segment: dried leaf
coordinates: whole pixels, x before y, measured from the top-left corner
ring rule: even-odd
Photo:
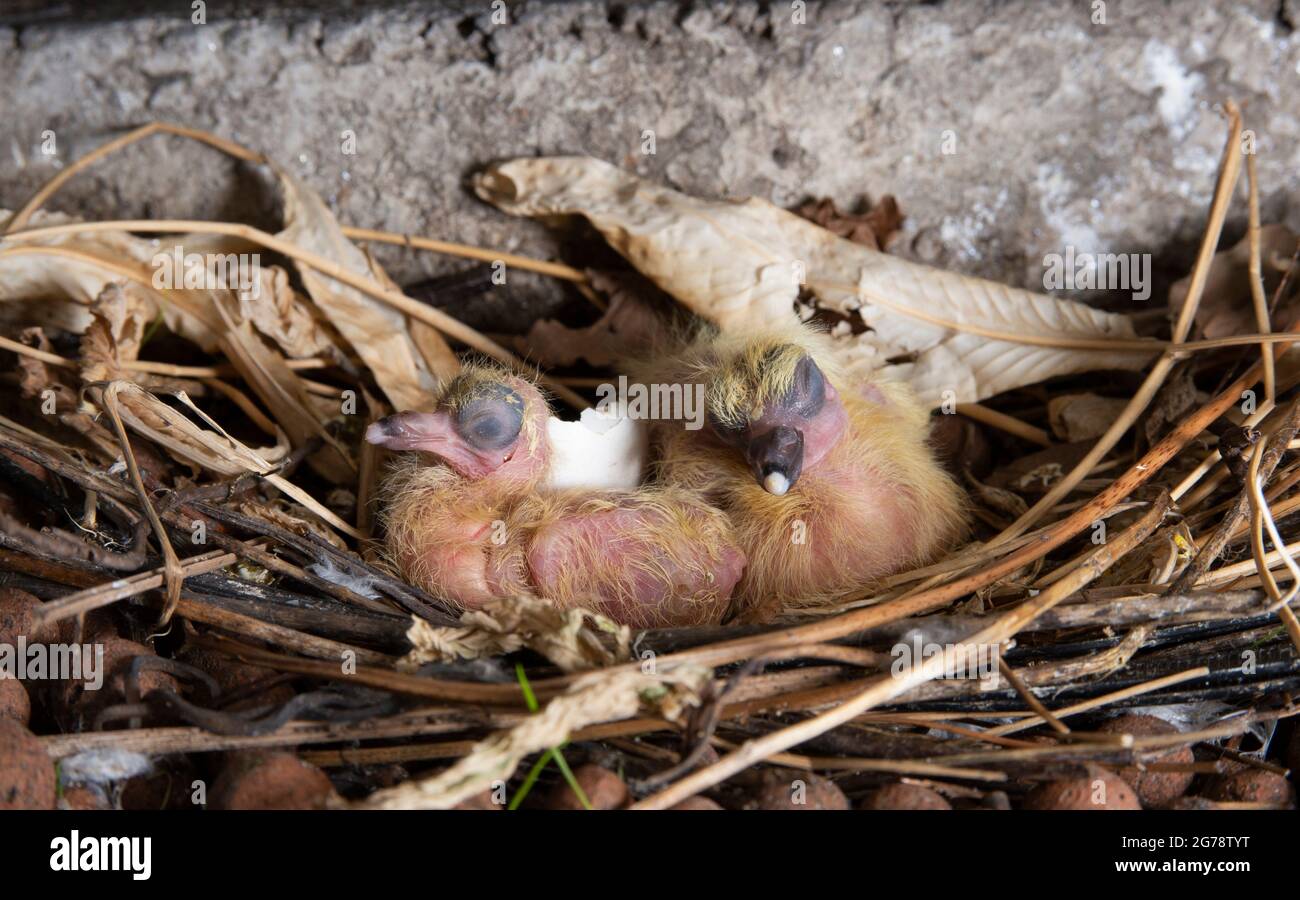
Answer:
[[[968,472],[964,472],[964,480],[973,498],[984,506],[1013,520],[1024,514],[1028,508],[1028,504],[1020,495],[1008,490],[984,484]]]
[[[320,537],[344,552],[349,550],[348,545],[331,530],[322,526],[316,521],[304,515],[307,511],[299,505],[281,500],[269,503],[252,500],[244,500],[237,504],[237,509],[245,515],[268,522],[294,534],[302,535],[313,534]]]
[[[478,658],[512,652],[527,647],[541,654],[565,672],[573,672],[616,665],[631,659],[631,633],[629,628],[585,609],[561,609],[550,601],[524,597],[503,597],[490,601],[481,607],[463,613],[460,627],[436,627],[415,616],[407,636],[414,649],[398,663],[398,668],[411,671],[428,662]]]
[[[886,194],[865,214],[854,214],[840,211],[831,197],[807,201],[795,210],[797,214],[847,240],[877,250],[885,248],[902,223],[903,217],[894,197]]]
[[[272,472],[276,463],[288,453],[289,447],[283,436],[276,446],[253,450],[228,434],[213,420],[196,407],[185,393],[179,392],[175,396],[210,426],[211,430],[200,427],[188,417],[138,385],[128,382],[117,382],[120,386],[118,391],[119,411],[127,427],[170,451],[174,456],[219,475],[233,476],[249,472],[264,474]]]
[[[1093,446],[1091,440],[1077,443],[1055,445],[1025,456],[995,470],[985,481],[989,485],[1014,491],[1023,495],[1038,495],[1046,492],[1081,460]]]
[[[260,265],[260,258],[266,251],[259,245],[235,235],[200,233],[160,237],[153,252],[165,255],[174,253],[178,247],[185,255],[196,254],[202,256],[210,271],[214,268],[213,258],[236,254],[256,255],[259,260],[250,266],[258,283],[256,291],[239,290],[236,294],[241,318],[249,320],[257,331],[270,338],[291,358],[305,358],[320,355],[334,357],[339,355],[338,348],[309,301],[293,290],[286,271],[282,267]]]
[[[114,284],[106,287],[91,305],[93,319],[83,334],[80,349],[81,377],[86,382],[103,382],[131,377],[122,371],[122,363],[137,359],[145,327],[148,321],[149,311],[144,301],[134,292],[129,292],[120,285]]]
[[[376,792],[347,806],[364,809],[446,809],[499,781],[507,781],[523,759],[534,753],[563,744],[573,732],[592,724],[627,719],[641,711],[671,720],[682,718],[686,707],[700,705],[700,695],[712,672],[695,666],[663,664],[651,672],[625,667],[588,672],[576,677],[566,692],[552,699],[543,709],[507,731],[498,732],[476,743],[469,753],[447,769]]]
[[[21,317],[35,306],[62,308],[60,325],[73,333],[84,334],[91,324],[90,306],[108,285],[122,284],[144,304],[145,316],[150,322],[160,314],[168,329],[208,352],[225,354],[273,415],[295,447],[316,436],[322,436],[337,449],[313,456],[312,465],[336,483],[348,479],[351,471],[344,456],[322,426],[331,417],[319,414],[297,375],[289,369],[281,355],[258,336],[242,316],[236,292],[224,289],[154,289],[154,259],[179,247],[187,252],[244,250],[247,245],[212,241],[209,236],[173,236],[155,241],[139,239],[123,232],[99,231],[79,234],[64,234],[15,245],[0,252],[0,306]],[[32,219],[32,226],[64,224],[79,220],[61,215],[39,214]],[[72,302],[51,303],[54,298]]]
[[[187,290],[154,291],[152,261],[162,245],[113,230],[52,236],[19,244],[0,250],[0,307],[12,307],[13,313],[24,314],[39,306],[58,316],[58,327],[73,334],[82,334],[91,321],[90,306],[108,284],[129,282],[151,306],[150,319],[161,314],[168,329],[210,352],[216,349],[221,325],[210,309],[210,301],[204,292]],[[39,213],[32,218],[32,228],[68,224],[81,220],[66,215]],[[67,299],[72,303],[51,303],[50,299]],[[28,319],[28,325],[42,319]],[[0,220],[7,214],[0,210]]]
[[[1061,374],[1112,368],[1141,369],[1154,354],[1145,350],[1077,349],[1070,341],[1136,339],[1130,320],[1080,304],[926,267],[857,245],[767,202],[752,198],[743,202],[701,200],[646,181],[592,158],[553,157],[516,160],[493,166],[476,179],[477,194],[510,213],[536,216],[582,214],[636,267],[688,307],[726,329],[789,321],[802,287],[807,289],[820,307],[858,315],[868,330],[856,335],[846,326],[838,335],[849,368],[865,373],[879,370],[912,384],[924,401],[938,406],[949,390],[956,401],[973,401]]]
[[[70,373],[29,356],[18,355],[17,364],[21,396],[44,406],[52,400],[54,415],[60,423],[84,437],[107,459],[115,459],[118,453],[118,444],[112,433],[97,421],[90,408],[82,402],[78,387],[70,382]],[[52,352],[51,344],[40,327],[23,328],[18,337],[21,343],[46,352]]]
[[[244,290],[238,292],[240,316],[251,322],[256,329],[276,342],[289,358],[306,358],[321,355],[332,358],[338,355],[336,347],[329,335],[322,329],[305,302],[292,290],[286,271],[278,266],[262,267],[258,273],[261,288],[256,292]]]
[[[1257,331],[1249,278],[1250,247],[1248,237],[1244,237],[1231,248],[1215,254],[1207,278],[1202,300],[1196,311],[1195,322],[1205,338],[1210,339]],[[1283,224],[1266,225],[1260,229],[1261,269],[1266,297],[1270,298],[1297,250],[1297,235]],[[1285,299],[1271,317],[1273,329],[1285,328],[1300,312],[1300,293]],[[1185,303],[1191,279],[1189,275],[1170,286],[1169,305],[1172,314],[1176,316]]]
[[[431,325],[421,320],[407,317],[406,322],[411,338],[429,370],[438,384],[446,383],[460,371],[460,360],[439,331]],[[363,248],[372,278],[387,289],[401,294],[402,289],[382,268],[367,249]]]
[[[977,478],[983,478],[991,471],[993,464],[993,451],[988,439],[978,424],[959,414],[933,416],[931,423],[929,441],[938,459],[949,472],[959,477],[968,471]]]
[[[1173,369],[1141,420],[1139,433],[1145,438],[1146,446],[1153,445],[1181,421],[1183,416],[1200,402],[1195,385],[1193,375],[1195,370],[1190,361],[1184,361]]]
[[[668,319],[659,311],[653,299],[647,300],[637,294],[615,273],[592,272],[592,286],[609,297],[608,307],[594,324],[580,328],[570,328],[555,320],[546,319],[536,322],[525,337],[516,340],[516,349],[526,357],[550,366],[571,366],[581,359],[593,366],[610,366],[624,360],[634,353],[641,353],[664,338],[669,327]]]
[[[389,402],[398,410],[428,409],[436,395],[437,381],[411,336],[406,316],[353,288],[300,264],[297,271],[314,302],[370,369]],[[284,193],[285,227],[276,237],[325,257],[361,277],[376,278],[382,273],[374,262],[343,235],[341,228],[320,197],[291,175],[277,169]]]
[[[284,358],[255,334],[251,322],[241,318],[235,302],[228,296],[217,296],[214,291],[213,307],[221,317],[224,326],[218,346],[267,406],[277,424],[285,429],[293,446],[299,446],[312,437],[320,437],[332,449],[311,456],[313,467],[335,483],[349,481],[354,472],[350,456],[345,449],[323,426],[330,417],[307,392],[301,380],[288,366]]]
[[[1056,436],[1068,442],[1086,441],[1098,437],[1105,432],[1127,406],[1128,401],[1122,399],[1103,397],[1093,394],[1071,394],[1052,398],[1048,405],[1049,422]]]

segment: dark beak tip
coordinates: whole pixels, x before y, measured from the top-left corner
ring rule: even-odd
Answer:
[[[780,425],[756,438],[749,446],[747,455],[758,484],[771,494],[782,496],[798,481],[802,468],[803,446],[803,434],[797,429],[784,425]]]
[[[365,435],[366,441],[373,444],[381,444],[387,439],[398,437],[402,434],[402,427],[399,414],[393,414],[380,419],[370,424],[367,428]]]

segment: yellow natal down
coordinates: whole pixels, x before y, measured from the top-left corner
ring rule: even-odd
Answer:
[[[522,595],[550,600],[563,608],[584,607],[634,627],[716,624],[722,619],[745,561],[732,539],[729,518],[686,488],[651,484],[635,490],[588,491],[545,489],[549,452],[546,403],[534,384],[494,367],[473,367],[452,382],[433,413],[403,413],[378,421],[367,431],[367,441],[407,452],[394,466],[382,494],[388,554],[410,582],[463,607],[473,608],[494,597]]]
[[[659,482],[689,489],[726,511],[748,564],[734,597],[737,611],[748,620],[768,620],[786,611],[829,605],[862,591],[884,576],[928,562],[963,538],[968,528],[963,493],[937,462],[928,443],[929,417],[904,385],[881,381],[851,384],[834,367],[825,336],[801,326],[739,335],[704,334],[679,353],[648,366],[642,377],[688,380],[703,384],[709,425],[693,432],[676,423],[661,423],[656,430]]]

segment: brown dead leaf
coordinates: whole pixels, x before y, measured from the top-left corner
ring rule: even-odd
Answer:
[[[1045,493],[1080,461],[1092,449],[1093,441],[1083,441],[1075,443],[1056,445],[1025,456],[995,470],[985,481],[990,486],[1011,490],[1023,495],[1039,495]]]
[[[390,403],[398,410],[428,409],[436,396],[437,380],[410,334],[407,318],[400,312],[305,265],[297,265],[298,272],[313,301],[371,371]],[[321,198],[295,177],[277,168],[284,196],[285,228],[276,237],[323,256],[355,274],[375,279],[379,267],[348,239]]]
[[[1141,420],[1140,433],[1148,447],[1154,444],[1179,423],[1185,414],[1200,402],[1193,378],[1194,366],[1190,361],[1184,361],[1173,369]]]
[[[319,356],[333,358],[339,355],[333,340],[317,321],[310,307],[291,288],[287,272],[279,266],[261,267],[259,273],[260,289],[255,292],[241,289],[238,294],[240,316],[251,322],[258,331],[275,341],[288,357],[297,359]]]
[[[263,502],[251,500],[244,500],[237,505],[237,509],[245,515],[269,522],[294,534],[302,536],[313,534],[325,540],[337,548],[345,551],[349,550],[347,544],[330,529],[320,524],[311,513],[299,504],[287,501]]]
[[[580,328],[572,328],[550,319],[537,321],[525,337],[515,339],[516,349],[527,358],[549,366],[571,366],[581,359],[593,366],[612,366],[634,354],[643,353],[664,340],[671,326],[668,313],[654,297],[648,297],[631,284],[632,280],[623,273],[593,272],[589,273],[592,287],[609,299],[608,307],[594,324]]]
[[[1064,395],[1052,398],[1048,405],[1048,414],[1053,433],[1059,438],[1068,442],[1086,441],[1097,438],[1107,430],[1127,405],[1128,401],[1121,399],[1104,397],[1089,393]]]
[[[20,393],[23,398],[33,403],[43,414],[53,415],[58,422],[84,437],[106,459],[111,460],[117,457],[118,445],[112,433],[96,421],[90,407],[82,402],[78,385],[73,384],[73,375],[69,370],[49,365],[42,361],[25,355],[18,355],[17,360]],[[52,346],[40,327],[22,329],[18,336],[19,342],[46,352],[52,352]]]
[[[1248,238],[1244,237],[1231,248],[1215,254],[1208,275],[1202,301],[1196,311],[1195,321],[1204,338],[1211,339],[1258,331],[1251,295],[1249,276],[1250,251]],[[1297,235],[1283,224],[1263,226],[1260,230],[1262,275],[1266,297],[1270,299],[1297,249]],[[1293,292],[1272,312],[1272,329],[1284,328],[1300,314],[1300,292]],[[1170,286],[1169,305],[1172,315],[1177,316],[1186,299],[1191,279],[1189,275]]]
[[[763,200],[713,201],[690,197],[585,156],[516,159],[490,167],[474,181],[479,196],[508,212],[528,216],[584,215],[627,260],[687,307],[726,329],[790,323],[801,291],[811,293],[817,306],[857,316],[866,329],[845,328],[834,331],[845,367],[864,376],[879,371],[910,384],[923,401],[935,407],[946,400],[972,402],[1057,375],[1103,369],[1141,369],[1156,351],[1078,348],[1077,339],[1105,342],[1137,339],[1129,319],[1080,304],[924,266],[856,244]]]
[[[224,354],[281,426],[295,447],[318,435],[337,446],[324,430],[324,423],[338,413],[325,414],[307,394],[297,374],[288,368],[283,356],[260,336],[242,315],[236,291],[155,287],[155,259],[180,247],[185,253],[246,250],[247,244],[212,240],[210,235],[174,236],[155,242],[112,230],[79,234],[65,234],[19,243],[0,251],[0,308],[11,308],[10,316],[19,316],[36,306],[63,307],[60,324],[73,334],[84,334],[92,322],[91,305],[105,288],[118,283],[143,301],[147,322],[160,315],[168,329],[209,353]],[[312,456],[311,465],[335,483],[350,479],[351,470],[340,448]],[[38,213],[32,220],[32,226],[63,224],[78,221],[68,216]]]
[[[794,210],[797,214],[822,227],[842,238],[875,250],[884,250],[901,225],[904,218],[893,195],[884,195],[867,213],[855,214],[840,211],[831,197],[807,201]]]
[[[200,346],[206,353],[215,350],[221,327],[206,292],[182,289],[163,291],[153,289],[153,262],[160,246],[120,231],[99,231],[79,234],[66,234],[18,243],[0,250],[0,307],[14,307],[5,319],[32,312],[33,307],[48,307],[62,330],[81,335],[91,321],[90,306],[108,284],[130,282],[150,306],[150,321],[159,314],[170,331]],[[39,212],[30,220],[33,227],[71,224],[80,220],[65,215]]]
[[[406,317],[406,323],[412,339],[426,365],[438,384],[444,384],[456,376],[460,369],[460,361],[443,336],[436,328],[422,320]],[[402,294],[402,289],[382,268],[367,249],[363,249],[371,274],[375,281],[392,291]]]
[[[289,451],[289,444],[282,433],[276,446],[253,449],[232,437],[213,420],[205,414],[182,391],[173,396],[210,427],[205,428],[137,384],[118,380],[117,396],[119,413],[126,427],[169,451],[172,456],[222,476],[233,476],[245,473],[268,474]]]
[[[285,430],[292,446],[299,446],[313,437],[320,437],[331,450],[312,455],[312,467],[336,483],[349,481],[353,473],[351,458],[347,451],[324,427],[325,421],[342,414],[339,406],[322,407],[309,395],[297,374],[288,367],[286,360],[255,333],[251,322],[240,317],[237,304],[230,295],[220,296],[213,293],[213,307],[222,318],[223,327],[218,346],[267,406],[277,424]]]
[[[987,508],[1012,520],[1017,519],[1027,511],[1029,505],[1021,496],[1011,491],[981,483],[968,471],[964,473],[964,482],[972,498]]]
[[[983,478],[992,470],[993,464],[992,448],[983,430],[977,423],[958,414],[932,416],[930,425],[929,442],[939,461],[948,472],[960,479],[967,470],[977,478]]]
[[[121,284],[109,284],[91,304],[92,320],[82,335],[79,358],[82,380],[88,382],[102,382],[131,377],[123,372],[122,363],[137,359],[145,327],[148,321],[148,311],[139,296],[128,292]]]
[[[335,357],[339,355],[335,339],[310,302],[292,289],[287,272],[279,266],[260,264],[260,257],[265,252],[260,245],[234,235],[198,233],[161,237],[154,252],[161,255],[173,254],[179,248],[183,254],[199,254],[206,258],[236,254],[257,255],[259,264],[252,266],[257,282],[257,290],[239,290],[235,292],[241,318],[250,321],[257,331],[274,341],[288,357],[297,359],[316,356]]]

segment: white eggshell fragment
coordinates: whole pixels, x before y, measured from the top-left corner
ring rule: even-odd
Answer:
[[[627,490],[639,487],[646,466],[648,451],[648,437],[645,422],[618,416],[616,412],[599,409],[586,409],[578,421],[563,421],[553,416],[548,419],[547,428],[551,451],[551,460],[544,486],[550,489],[584,488],[594,490]]]

